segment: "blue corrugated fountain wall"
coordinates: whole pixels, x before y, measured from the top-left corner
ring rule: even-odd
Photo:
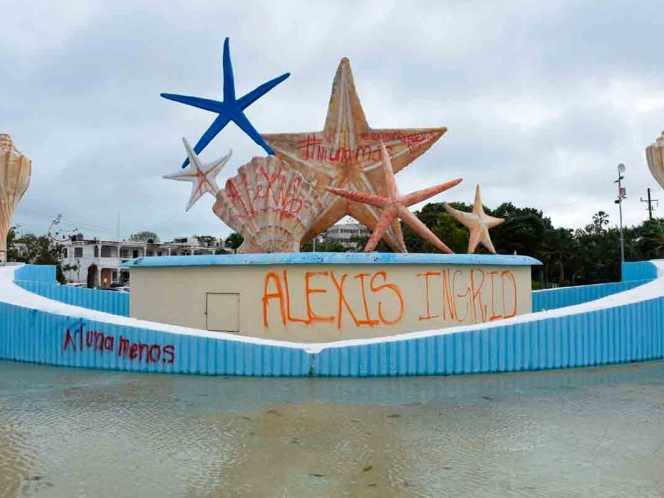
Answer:
[[[362,345],[333,347],[312,354],[299,347],[273,346],[183,333],[179,334],[72,317],[21,307],[0,302],[0,358],[58,365],[153,372],[267,376],[380,376],[453,374],[534,370],[607,364],[664,358],[664,298],[657,298],[626,305],[516,324],[416,338],[377,342]],[[600,291],[580,288],[543,291],[539,305],[552,307],[565,301],[574,303],[600,296]],[[640,263],[629,270],[638,278],[635,285],[657,275],[651,263]],[[617,284],[607,284],[605,295],[626,289]],[[15,278],[26,278],[22,268]]]
[[[301,376],[309,374],[307,353],[301,349],[281,347],[274,347],[181,334],[170,334],[159,331],[71,317],[0,303],[0,358],[12,360],[68,366],[134,371],[230,375],[273,376]]]
[[[657,269],[654,264],[647,262],[624,262],[622,265],[622,282],[628,281],[653,279],[657,278]]]
[[[552,289],[533,291],[532,296],[532,312],[556,309],[584,303],[614,294],[625,291],[652,281],[652,279],[634,280],[622,282]]]
[[[16,270],[14,276],[15,280],[38,282],[56,284],[56,267],[52,265],[24,265]]]
[[[631,289],[644,284],[657,278],[657,269],[655,265],[649,262],[624,262],[622,266],[622,278],[621,282],[550,289],[533,291],[532,298],[532,312],[556,309],[588,302]]]
[[[56,280],[55,266],[47,266],[25,265],[15,271],[15,283],[26,290],[50,299],[77,306],[123,316],[129,316],[129,294],[124,292],[109,291],[65,286],[58,284]]]
[[[410,340],[323,350],[316,358],[316,371],[319,375],[334,376],[415,375],[521,371],[573,367],[658,359],[664,356],[664,299],[660,298],[631,305],[560,317],[528,323]]]

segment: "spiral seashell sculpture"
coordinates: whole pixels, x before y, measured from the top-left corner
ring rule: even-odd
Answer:
[[[664,188],[664,159],[663,155],[664,143],[664,130],[661,136],[657,138],[656,142],[646,148],[646,157],[648,166],[651,173],[660,185]]]
[[[218,193],[213,208],[214,213],[225,223],[244,237],[244,242],[238,249],[237,253],[299,252],[301,241],[323,208],[321,198],[310,183],[296,170],[290,167],[288,163],[274,156],[255,157],[248,163],[240,167],[237,175],[227,181],[225,188]]]
[[[16,206],[29,186],[31,175],[31,161],[27,156],[23,155],[15,148],[9,134],[0,134],[0,261],[6,261],[7,237],[13,214]]]

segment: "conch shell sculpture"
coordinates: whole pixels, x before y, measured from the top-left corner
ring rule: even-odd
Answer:
[[[224,189],[218,192],[213,209],[214,213],[230,227],[244,236],[244,242],[238,249],[237,253],[298,252],[303,237],[323,208],[321,198],[310,183],[297,171],[284,161],[274,156],[255,157],[248,163],[240,167],[238,175],[228,180]]]
[[[31,175],[31,161],[28,157],[23,155],[15,148],[9,135],[0,133],[0,260],[6,260],[6,249],[7,237],[13,214],[16,206],[29,186]]]
[[[661,136],[657,138],[656,142],[646,148],[646,158],[651,174],[664,189],[664,159],[663,155],[664,143],[664,131]]]

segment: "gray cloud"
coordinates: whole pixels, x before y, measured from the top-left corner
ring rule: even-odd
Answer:
[[[90,235],[114,238],[119,214],[122,236],[144,229],[156,230],[164,239],[190,233],[228,234],[228,229],[211,213],[212,197],[204,198],[185,214],[190,185],[161,179],[162,175],[175,171],[184,157],[181,136],[195,142],[214,119],[211,114],[163,100],[158,95],[164,91],[217,98],[222,94],[221,49],[224,37],[230,36],[238,94],[289,70],[291,77],[247,110],[257,129],[266,132],[319,130],[323,125],[332,79],[340,57],[349,56],[369,123],[376,128],[448,125],[449,131],[431,150],[397,176],[403,192],[461,176],[465,182],[435,199],[472,201],[475,183],[482,183],[485,204],[495,206],[504,201],[541,208],[558,224],[583,227],[597,210],[606,210],[617,223],[615,168],[620,161],[627,165],[625,223],[638,224],[647,214],[638,198],[651,186],[656,198],[662,192],[647,170],[643,150],[664,127],[664,97],[660,36],[664,26],[658,2],[510,2],[508,6],[490,2],[424,2],[349,1],[341,2],[259,2],[188,2],[186,7],[169,9],[155,2],[76,2],[10,6],[0,34],[0,130],[11,133],[18,147],[33,159],[33,183],[17,211],[16,220],[25,230],[44,231],[56,214],[62,213],[66,222]],[[217,180],[221,183],[261,150],[231,124],[202,154],[206,161],[233,148],[233,158]]]

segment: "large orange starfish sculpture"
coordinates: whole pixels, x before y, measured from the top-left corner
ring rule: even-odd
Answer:
[[[470,214],[453,208],[445,203],[444,206],[445,210],[451,215],[460,223],[468,228],[470,233],[468,253],[473,253],[480,242],[492,253],[496,253],[495,249],[491,241],[489,233],[489,229],[499,225],[505,221],[504,219],[492,217],[485,214],[481,199],[480,185],[476,185],[476,189],[473,210]]]
[[[395,220],[399,218],[414,229],[420,236],[443,252],[448,253],[453,252],[412,213],[408,210],[409,206],[418,203],[459,184],[463,179],[457,179],[425,189],[414,192],[403,196],[398,193],[390,157],[383,143],[381,142],[384,175],[387,188],[387,196],[381,196],[366,192],[353,191],[331,187],[327,187],[328,191],[356,202],[370,205],[383,210],[364,249],[365,252],[371,252]],[[398,249],[402,252],[407,252],[403,237],[400,230],[398,240],[399,245]]]
[[[338,67],[334,79],[323,131],[318,132],[267,134],[261,134],[279,158],[286,161],[309,181],[322,196],[323,207],[303,241],[309,240],[325,230],[348,214],[371,230],[375,228],[380,218],[380,210],[371,205],[354,202],[349,198],[338,197],[326,191],[326,187],[361,191],[380,196],[387,196],[387,187],[383,175],[380,142],[384,142],[391,155],[394,173],[400,171],[429,149],[446,131],[446,127],[417,129],[373,129],[369,126],[357,93],[349,60],[343,57]],[[393,249],[400,250],[403,238],[399,224],[397,220],[386,231],[384,239]]]

